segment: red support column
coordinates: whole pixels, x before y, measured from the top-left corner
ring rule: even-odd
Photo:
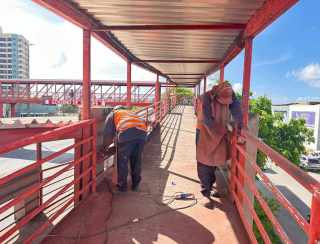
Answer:
[[[206,92],[207,88],[207,78],[205,75],[204,79],[203,92],[204,94]]]
[[[90,118],[90,105],[91,107],[90,100],[90,92],[91,80],[90,76],[91,54],[91,31],[89,30],[84,29],[83,32],[83,76],[82,97],[82,120],[85,120]]]
[[[252,39],[248,38],[245,42],[244,70],[243,77],[242,103],[243,121],[243,126],[244,128],[248,128],[249,120],[249,104],[250,82],[251,71],[252,49]],[[241,153],[239,156],[239,167],[240,167],[244,170],[245,170],[246,158]],[[241,174],[240,172],[233,172],[237,175],[233,177],[238,177],[240,184],[241,182],[242,188],[244,185],[244,178]],[[240,192],[238,192],[238,196],[241,204],[243,204],[243,197]],[[246,145],[242,145],[243,150],[247,151],[246,149]]]
[[[91,104],[91,94],[90,90],[91,86],[91,31],[83,28],[83,74],[82,97],[82,114],[81,119],[84,120],[90,119],[91,115],[90,116],[91,108],[90,110]],[[90,177],[91,176],[87,175],[82,178],[78,184],[75,184],[75,191],[76,201],[80,200],[86,197],[89,191],[87,187],[90,181]],[[92,160],[87,159],[82,161],[79,166],[74,167],[75,177],[79,177],[82,173],[87,171],[92,165]],[[75,160],[79,159],[78,158],[88,154],[92,150],[92,146],[90,142],[83,144],[81,148],[75,150]],[[91,136],[91,128],[83,128],[82,133],[82,139],[87,138]],[[85,189],[81,195],[79,195],[79,190],[83,190],[81,189]]]
[[[155,110],[156,120],[160,119],[159,118],[159,114],[158,116],[159,110],[160,109],[161,111],[161,108],[159,104],[160,100],[160,89],[159,76],[157,73],[156,77],[155,90],[155,97],[154,104]]]
[[[220,83],[224,81],[224,67],[223,64],[220,68]]]
[[[320,227],[319,229],[320,223],[320,191],[316,189],[313,195],[311,207],[311,211],[310,228],[309,238],[308,243],[310,244],[319,243],[320,239]]]
[[[11,113],[10,117],[15,117],[16,115],[16,111],[15,106],[16,104],[15,103],[11,103],[10,105]]]
[[[244,66],[243,81],[242,100],[243,120],[243,125],[246,129],[248,127],[249,115],[249,106],[250,86],[251,69],[252,55],[252,40],[253,39],[249,38],[245,40],[245,49]]]
[[[131,62],[128,61],[127,64],[127,106],[131,106],[132,103],[131,98],[131,90],[132,86],[131,77]]]
[[[37,143],[36,146],[36,160],[39,161],[42,159],[42,143]],[[42,189],[39,189],[38,194],[38,202],[39,206],[42,205],[43,200]],[[43,179],[43,176],[41,166],[37,169],[39,169],[39,183],[41,183]]]
[[[0,103],[0,118],[3,118],[3,103]]]

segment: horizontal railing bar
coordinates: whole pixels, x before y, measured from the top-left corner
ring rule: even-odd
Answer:
[[[26,224],[27,223],[34,217],[39,213],[45,209],[50,203],[60,195],[62,194],[69,188],[74,184],[79,181],[86,175],[92,171],[92,168],[89,168],[89,169],[82,173],[79,177],[68,184],[54,195],[50,198],[44,203],[39,207],[34,210],[27,215],[25,216],[21,219],[19,221],[15,226],[8,231],[2,236],[0,237],[0,241],[1,243],[14,233],[16,231]]]
[[[60,170],[51,176],[47,178],[38,184],[27,191],[24,192],[12,200],[8,203],[0,207],[0,214],[8,209],[34,193],[43,187],[44,185],[63,173],[70,168],[75,166],[76,165],[80,162],[84,160],[92,155],[92,152],[89,153],[76,160],[72,163]]]
[[[93,139],[93,137],[89,137],[89,138],[83,140],[67,147],[57,152],[55,152],[48,156],[40,160],[36,161],[36,162],[18,170],[8,175],[1,178],[0,181],[0,186],[15,178],[24,174],[31,170],[36,168],[45,162],[46,162],[59,156],[66,152],[83,144]]]
[[[0,149],[0,154],[3,154],[16,149],[19,148],[32,144],[38,143],[46,141],[50,141],[56,139],[65,134],[76,130],[85,127],[86,125],[90,125],[95,121],[93,120],[85,120],[69,125],[68,125],[58,128],[39,134],[10,143],[6,145],[3,145]]]
[[[246,193],[242,188],[242,185],[237,177],[234,178],[237,186],[237,189],[241,191],[241,196],[244,196],[244,198],[243,198],[247,204],[247,205],[255,223],[256,223],[258,229],[263,239],[264,243],[271,244],[272,244],[271,240],[270,240],[269,236],[266,231],[257,214],[249,198]]]
[[[233,198],[235,201],[236,206],[241,219],[242,219],[242,223],[243,223],[246,230],[248,234],[250,240],[252,244],[258,244],[258,243],[252,229],[253,229],[251,225],[248,221],[246,217],[245,216],[243,208],[237,195],[233,192],[232,191],[233,197]]]
[[[291,243],[290,239],[289,238],[284,230],[278,221],[273,214],[270,208],[263,197],[262,198],[261,194],[253,184],[252,180],[248,177],[248,175],[244,173],[244,169],[243,168],[238,166],[239,162],[236,162],[236,167],[239,171],[240,173],[245,179],[245,180],[250,183],[248,185],[250,189],[253,193],[255,197],[258,201],[263,210],[279,235],[281,239],[286,241],[286,243]]]
[[[306,221],[301,215],[292,205],[282,194],[265,175],[259,167],[257,166],[255,162],[251,162],[254,170],[261,177],[264,184],[273,194],[282,206],[286,208],[290,214],[296,221],[298,223],[305,233],[309,233],[309,225]],[[240,147],[237,146],[237,148],[241,154],[243,154],[245,157],[248,156],[246,152]],[[241,173],[246,179],[248,181],[250,180],[244,172],[242,168],[238,166],[238,168],[241,172]],[[277,225],[281,225],[278,222]]]
[[[320,189],[320,183],[312,177],[302,170],[296,166],[290,161],[282,155],[263,142],[262,140],[257,138],[249,132],[245,130],[242,131],[243,134],[247,139],[252,141],[258,148],[261,151],[273,161],[276,162],[279,167],[280,167],[296,180],[309,191],[310,191],[312,194],[315,190]]]

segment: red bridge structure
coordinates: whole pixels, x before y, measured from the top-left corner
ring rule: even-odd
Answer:
[[[297,0],[258,0],[254,1],[236,0],[187,0],[177,1],[111,0],[103,1],[81,0],[33,0],[35,2],[83,29],[83,79],[79,81],[28,81],[0,81],[13,87],[16,83],[24,87],[24,91],[10,96],[10,92],[1,96],[1,103],[42,102],[47,95],[53,103],[81,103],[81,118],[79,122],[54,124],[37,128],[28,125],[2,140],[0,152],[10,162],[10,152],[35,147],[35,156],[26,164],[2,173],[0,181],[0,243],[12,242],[23,243],[193,243],[272,243],[274,239],[256,212],[255,205],[259,205],[274,231],[283,243],[297,243],[288,231],[288,227],[275,216],[257,185],[257,179],[278,203],[287,210],[292,219],[290,224],[295,223],[309,244],[320,243],[320,186],[318,182],[256,136],[250,128],[249,103],[251,64],[254,38],[275,20],[297,3]],[[230,143],[232,159],[227,168],[219,173],[217,187],[226,190],[225,197],[217,201],[215,210],[209,210],[197,204],[199,184],[196,174],[194,142],[195,121],[193,108],[178,105],[174,91],[160,97],[160,86],[177,86],[194,87],[196,96],[201,95],[200,84],[203,79],[204,92],[207,88],[206,79],[211,74],[220,70],[220,81],[224,81],[224,69],[243,49],[244,55],[242,102],[244,129],[239,133],[233,130]],[[149,134],[144,155],[142,192],[112,195],[110,188],[116,177],[112,159],[105,161],[96,157],[101,144],[104,115],[91,106],[99,102],[103,105],[108,104],[146,105],[135,113],[148,120]],[[256,164],[255,156],[257,150],[271,159],[295,181],[312,194],[310,206],[310,221],[297,210]],[[91,37],[95,38],[127,61],[127,80],[123,82],[92,81],[90,75]],[[131,82],[131,64],[135,64],[154,73],[156,78],[152,85]],[[48,153],[44,151],[46,143],[57,141],[67,139],[72,143]],[[178,201],[181,192],[193,193],[194,197],[184,201]],[[150,91],[144,91],[141,96],[137,87],[149,87]],[[115,91],[121,87],[127,90],[119,97]],[[168,83],[159,83],[159,76],[166,78]],[[66,157],[71,149],[74,153],[71,159]],[[8,131],[0,131],[1,136],[8,135]],[[73,89],[72,101],[67,98]],[[51,163],[59,159],[59,163]]]
[[[81,105],[82,99],[82,80],[52,80],[40,79],[38,80],[0,80],[0,104],[11,104],[11,117],[15,117],[15,104],[42,104],[49,105],[68,104]],[[167,88],[166,93],[170,88],[178,86],[176,84],[159,82],[159,86],[156,91],[156,81],[132,82],[131,85],[131,90],[127,90],[127,81],[112,81],[100,80],[98,81],[91,81],[91,88],[90,92],[91,100],[91,105],[96,106],[112,106],[117,105],[148,106],[155,102],[155,93],[160,92],[161,88]]]

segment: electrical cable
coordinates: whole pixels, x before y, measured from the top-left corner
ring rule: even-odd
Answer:
[[[161,204],[166,206],[172,203],[177,200],[186,201],[192,201],[192,203],[185,206],[174,208],[170,208],[145,217],[139,218],[125,222],[116,226],[101,230],[91,234],[85,235],[71,236],[50,234],[46,236],[50,237],[54,237],[66,239],[79,240],[87,239],[101,235],[106,234],[107,234],[118,229],[142,222],[150,219],[157,216],[170,212],[190,208],[196,205],[198,201],[194,194],[191,193],[177,192],[172,195],[166,196],[165,197],[171,198],[171,202],[166,204],[164,203]],[[111,210],[107,217],[107,219],[109,219],[111,215],[112,211]],[[111,208],[112,210],[112,205]]]

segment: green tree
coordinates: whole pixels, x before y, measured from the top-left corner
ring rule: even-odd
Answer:
[[[255,213],[256,211],[257,215],[265,229],[270,239],[273,244],[282,244],[281,240],[279,236],[275,230],[273,225],[257,200],[255,200],[254,203]],[[280,209],[280,205],[279,204],[275,199],[269,198],[265,198],[266,201],[270,209],[273,213],[275,213]],[[254,222],[253,226],[253,230],[256,238],[259,244],[263,244],[264,242],[256,224]]]
[[[272,113],[272,104],[270,99],[264,96],[253,99],[250,100],[250,112],[254,114],[258,114],[259,118],[259,137],[262,138],[265,143],[270,146],[274,149],[282,154],[295,164],[299,164],[299,159],[301,155],[305,153],[305,144],[313,142],[314,140],[312,131],[305,126],[305,121],[301,119],[295,120],[290,120],[288,123],[284,121],[281,115]],[[259,151],[257,157],[257,162],[260,167],[264,169],[266,161],[266,156]]]
[[[176,88],[176,95],[179,97],[193,97],[193,93],[191,89],[189,88],[182,88],[178,87],[180,88]]]

